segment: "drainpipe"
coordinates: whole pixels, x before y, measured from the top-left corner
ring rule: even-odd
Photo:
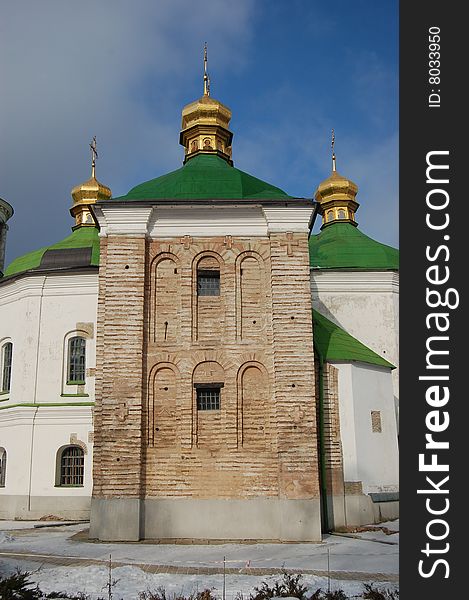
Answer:
[[[319,359],[319,452],[320,474],[321,499],[323,516],[324,531],[328,532],[330,530],[329,526],[327,496],[326,475],[325,452],[324,427],[324,363],[323,358],[317,350],[317,352]]]

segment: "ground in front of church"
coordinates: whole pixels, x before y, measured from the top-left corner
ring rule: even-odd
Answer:
[[[233,600],[241,592],[246,599],[264,581],[273,582],[282,578],[282,569],[302,574],[311,594],[318,588],[335,590],[341,589],[351,597],[363,591],[363,582],[375,582],[378,587],[396,589],[398,585],[399,520],[380,524],[383,530],[372,527],[367,531],[328,535],[318,544],[207,544],[93,543],[86,540],[87,523],[68,525],[62,523],[29,521],[0,521],[0,575],[11,574],[16,568],[33,572],[31,579],[45,592],[87,593],[92,600],[108,595],[106,585],[109,579],[109,560],[111,556],[113,587],[113,598],[130,600],[139,598],[137,593],[164,587],[168,594],[186,595],[212,587],[216,596],[222,598],[224,586],[226,600]]]

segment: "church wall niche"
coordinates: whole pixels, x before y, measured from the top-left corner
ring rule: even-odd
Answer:
[[[270,432],[269,423],[269,384],[267,372],[261,363],[251,362],[242,366],[238,373],[238,439],[240,444],[244,449],[256,451],[263,451],[267,449],[268,436]]]
[[[158,449],[171,448],[177,445],[179,438],[177,412],[177,400],[178,374],[174,366],[168,363],[162,363],[154,368],[150,378],[148,402],[148,423],[147,440],[148,446],[157,448]]]
[[[180,330],[179,324],[180,308],[180,289],[181,289],[179,261],[177,257],[169,253],[163,253],[156,257],[152,271],[151,284],[150,319],[150,342],[155,343],[175,343],[179,340]]]
[[[196,447],[209,449],[211,450],[224,448],[224,425],[226,410],[227,395],[224,389],[225,377],[224,368],[216,361],[206,361],[197,365],[193,372],[193,429]]]
[[[237,338],[246,340],[259,338],[263,333],[265,322],[266,303],[265,296],[266,291],[265,282],[265,272],[262,258],[257,253],[251,252],[247,252],[242,254],[238,257],[236,266],[237,288]]]
[[[223,260],[217,253],[208,252],[196,258],[193,264],[193,337],[195,341],[208,342],[220,342],[224,332],[225,318],[225,305],[223,296],[224,288],[224,278]]]

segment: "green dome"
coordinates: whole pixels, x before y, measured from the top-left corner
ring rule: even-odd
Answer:
[[[91,266],[99,266],[99,259],[100,251],[98,231],[95,227],[81,227],[73,231],[71,235],[57,243],[34,251],[17,258],[7,267],[4,276],[7,277],[35,269],[61,270],[61,269]]]
[[[399,270],[399,250],[380,243],[363,234],[358,228],[348,223],[336,223],[326,226],[318,235],[312,235],[309,242],[310,264],[312,268],[325,269],[341,269],[392,270]]]
[[[111,199],[120,201],[133,200],[168,199],[248,199],[281,199],[290,197],[282,190],[229,165],[226,161],[215,155],[201,154],[188,160],[182,168],[141,184],[133,188],[124,196]]]

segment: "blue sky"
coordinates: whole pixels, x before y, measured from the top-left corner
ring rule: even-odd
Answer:
[[[115,197],[125,193],[134,185],[180,167],[184,152],[178,143],[181,108],[202,94],[202,42],[208,41],[212,96],[232,108],[233,156],[235,166],[280,187],[292,195],[311,197],[319,182],[330,174],[330,128],[335,128],[338,171],[359,184],[359,226],[366,234],[396,247],[398,240],[398,0],[335,0],[255,0],[207,0],[202,3],[189,0],[83,0],[79,2],[18,0],[0,6],[0,66],[3,88],[0,109],[0,196],[12,204],[15,210],[7,240],[7,263],[17,256],[64,238],[70,231],[71,188],[90,177],[89,142],[94,134],[98,139],[97,178],[111,188]]]

